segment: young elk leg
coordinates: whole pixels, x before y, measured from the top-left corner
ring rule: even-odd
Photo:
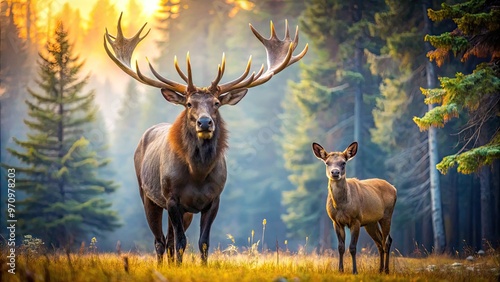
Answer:
[[[381,227],[382,233],[383,242],[385,242],[384,247],[385,258],[385,262],[384,269],[386,274],[389,274],[389,262],[390,248],[392,244],[392,239],[390,235],[389,235],[391,223],[391,221],[392,211],[391,214],[387,217],[386,218],[388,219],[383,219],[379,221]]]
[[[385,273],[388,274],[389,274],[389,262],[390,248],[392,244],[392,238],[389,234],[386,240],[385,248],[386,252],[385,263]]]
[[[383,244],[384,244],[382,237],[382,234],[380,229],[378,223],[373,223],[365,226],[365,229],[370,236],[374,241],[377,247],[380,257],[380,263],[379,272],[382,272],[384,269],[384,248]]]
[[[163,260],[163,255],[165,251],[165,238],[162,229],[162,221],[163,209],[157,205],[146,196],[143,198],[143,202],[146,216],[148,224],[155,238],[155,248],[157,256],[157,261],[159,265]]]
[[[351,239],[349,249],[352,259],[353,270],[353,274],[357,274],[356,253],[356,251],[357,243],[360,231],[360,223],[361,222],[357,221],[350,227]]]
[[[219,206],[219,198],[216,198],[212,203],[209,209],[205,211],[203,211],[201,215],[200,230],[199,248],[200,250],[202,262],[203,266],[207,264],[209,245],[209,239],[211,226],[217,214]]]
[[[344,226],[342,226],[334,222],[334,229],[335,229],[338,241],[339,262],[339,271],[342,272],[344,271],[343,262],[343,258],[345,251],[345,233]]]

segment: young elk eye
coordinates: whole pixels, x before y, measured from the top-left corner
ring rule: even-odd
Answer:
[[[342,162],[341,165],[341,167],[345,167],[346,163],[344,162]]]
[[[219,102],[215,102],[214,106],[215,104],[215,107],[219,107],[220,105],[220,103]]]
[[[193,105],[189,102],[186,104],[187,108],[191,108],[192,106]]]

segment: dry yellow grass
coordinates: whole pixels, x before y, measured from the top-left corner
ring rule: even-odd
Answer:
[[[378,274],[378,257],[374,255],[360,254],[358,260],[358,275],[351,275],[350,257],[347,253],[345,264],[346,273],[339,273],[337,269],[338,256],[319,255],[279,254],[279,262],[275,253],[250,255],[244,254],[230,255],[217,251],[210,255],[208,266],[201,265],[198,253],[185,253],[183,266],[176,266],[165,263],[158,267],[153,254],[144,255],[128,254],[117,255],[108,253],[77,255],[79,254],[36,255],[18,254],[15,276],[6,272],[5,259],[2,259],[2,281],[149,281],[340,281],[499,281],[500,267],[499,252],[491,253],[483,257],[477,257],[472,261],[445,256],[434,256],[418,259],[393,256],[391,260],[391,275]]]

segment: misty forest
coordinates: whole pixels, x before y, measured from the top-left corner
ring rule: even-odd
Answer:
[[[318,161],[310,147],[313,142],[321,143],[327,151],[342,151],[355,140],[359,145],[357,156],[346,165],[347,177],[385,179],[397,188],[397,201],[392,220],[392,249],[402,256],[423,257],[433,253],[464,256],[499,247],[500,229],[500,105],[500,13],[498,1],[479,0],[461,1],[413,1],[385,0],[359,1],[313,0],[308,1],[160,0],[152,11],[138,0],[94,0],[82,5],[80,1],[6,0],[1,2],[0,112],[1,116],[1,222],[7,222],[7,181],[9,169],[15,170],[15,214],[18,226],[16,230],[18,245],[36,238],[49,250],[68,249],[74,252],[90,246],[101,252],[114,252],[118,242],[122,251],[154,254],[154,237],[147,223],[134,168],[134,152],[143,133],[157,123],[172,122],[185,108],[165,100],[158,89],[139,83],[120,70],[107,55],[103,46],[105,31],[115,36],[121,12],[124,37],[131,37],[147,22],[143,35],[150,29],[149,35],[136,47],[132,61],[135,69],[136,59],[143,73],[150,75],[148,60],[161,75],[181,81],[173,64],[176,55],[181,69],[186,70],[186,55],[189,51],[194,83],[208,86],[216,76],[223,52],[226,62],[223,82],[238,78],[252,55],[252,72],[266,64],[266,51],[249,28],[249,22],[265,37],[270,36],[270,20],[274,24],[278,37],[282,39],[286,19],[293,37],[297,25],[301,34],[295,55],[308,44],[309,49],[304,58],[282,71],[265,84],[250,89],[238,105],[219,109],[228,130],[227,181],[220,199],[220,206],[210,234],[211,250],[239,252],[256,244],[259,251],[285,249],[290,251],[322,254],[337,249],[337,237],[325,208],[328,186],[324,163]],[[189,248],[197,253],[201,214],[195,214],[192,225],[186,233]],[[357,247],[376,252],[373,240],[362,230]],[[7,229],[1,229],[2,236],[8,239]],[[167,226],[167,216],[163,216],[164,230]]]

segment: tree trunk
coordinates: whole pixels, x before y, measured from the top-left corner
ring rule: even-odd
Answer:
[[[493,167],[492,180],[493,189],[491,189],[493,198],[493,214],[492,216],[494,220],[493,227],[494,229],[492,230],[493,234],[493,238],[500,238],[500,161],[496,160],[491,167]],[[494,240],[496,241],[491,242],[494,249],[498,248],[500,244],[499,239]]]
[[[490,181],[491,175],[491,166],[483,166],[478,173],[480,185],[480,206],[481,238],[483,244],[491,242],[492,238],[492,226],[493,222],[492,218],[493,212],[491,206],[492,201],[491,197],[492,197]],[[483,125],[479,138],[480,145],[484,145],[488,143],[489,139],[488,129],[487,125]]]
[[[355,95],[354,108],[354,141],[362,142],[362,105],[363,101],[362,92],[362,84],[359,83],[354,86]],[[360,39],[358,39],[355,44],[354,57],[354,71],[362,74],[362,66],[363,56],[364,50]],[[359,178],[363,178],[363,175],[360,175],[361,171],[360,160],[362,159],[363,149],[358,152],[358,158],[353,159],[353,166],[352,164],[353,171],[353,175]],[[358,1],[354,7],[354,13],[353,17],[356,22],[361,20],[361,1]]]
[[[449,196],[449,209],[450,225],[448,229],[449,233],[449,237],[448,241],[451,248],[458,249],[459,241],[459,210],[459,203],[458,196],[460,191],[458,190],[459,184],[459,174],[455,171],[450,171],[450,176],[449,174],[450,179]]]
[[[428,131],[428,138],[429,168],[431,203],[432,223],[434,234],[434,251],[437,253],[442,253],[445,249],[446,244],[445,239],[445,233],[443,220],[441,196],[439,177],[439,172],[436,168],[438,161],[438,155],[437,132],[436,128],[431,126]],[[435,67],[430,61],[426,61],[426,67],[427,89],[435,88],[436,82]],[[428,0],[423,1],[424,23],[424,34],[432,34],[431,23],[427,15],[427,9],[430,8],[430,1]],[[430,51],[431,47],[429,42],[425,42],[425,46],[426,52]],[[428,111],[430,111],[434,108],[434,104],[428,104]]]

